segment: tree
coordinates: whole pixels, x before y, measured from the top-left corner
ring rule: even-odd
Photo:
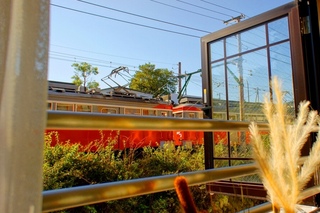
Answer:
[[[137,90],[143,92],[152,94],[155,98],[161,95],[164,95],[176,92],[177,78],[175,77],[173,72],[168,70],[169,69],[155,69],[155,65],[148,63],[139,66],[139,71],[136,72],[134,76],[130,79],[129,88]]]
[[[85,88],[85,92],[87,84],[89,88],[97,88],[99,85],[99,83],[95,81],[89,81],[88,78],[90,76],[93,74],[93,75],[97,75],[99,73],[97,67],[94,67],[90,64],[86,62],[83,62],[79,63],[73,63],[72,66],[75,70],[75,74],[72,76],[73,82],[71,82],[80,87],[81,85]]]

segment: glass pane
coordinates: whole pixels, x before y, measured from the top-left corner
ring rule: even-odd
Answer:
[[[214,61],[224,58],[224,53],[223,40],[220,40],[210,43],[210,58],[211,56],[210,60],[211,62]]]
[[[221,132],[215,131],[214,133],[213,131],[214,143],[214,155],[215,157],[219,157],[228,158],[229,157],[228,146],[228,136],[227,132]]]
[[[223,144],[221,145],[226,145],[227,147],[228,139],[228,135],[226,131],[215,131],[214,133],[213,131],[214,139],[215,144],[219,145]],[[224,155],[219,156],[221,157]]]
[[[239,34],[236,34],[226,38],[226,46],[227,56],[229,56],[244,52],[244,51],[248,51],[256,48],[265,46],[266,44],[266,39],[265,27],[264,25],[245,31]]]
[[[252,156],[252,152],[250,142],[251,139],[249,131],[241,131],[243,132],[235,131],[231,131],[230,134],[230,139],[231,153],[231,157],[238,158],[251,158]]]
[[[174,117],[178,118],[182,118],[182,116],[183,118],[182,113],[176,113],[175,112]]]
[[[124,114],[136,115],[140,115],[140,109],[125,108]]]
[[[117,109],[111,108],[101,108],[100,111],[101,113],[112,114],[117,114]]]
[[[282,83],[282,89],[284,94],[284,99],[283,101],[288,104],[290,114],[291,113],[293,117],[295,113],[294,110],[294,97],[293,90],[292,69],[290,51],[290,46],[289,42],[284,42],[286,43],[281,43],[281,44],[270,47],[270,54],[271,68],[272,76],[278,76]]]
[[[263,99],[264,94],[269,91],[269,83],[268,70],[266,49],[262,49],[262,50],[251,52],[242,56],[229,59],[227,63],[228,87],[229,111],[229,120],[244,120],[253,118],[245,115],[260,114],[261,112],[261,103]]]
[[[211,67],[212,73],[212,88],[213,102],[216,100],[226,100],[225,75],[224,66],[224,62],[216,62],[218,63],[213,63]]]
[[[263,104],[265,94],[270,92],[270,86],[269,81],[271,76],[277,75],[283,81],[284,101],[288,104],[290,112],[294,115],[293,88],[289,38],[288,23],[287,16],[263,25],[257,26],[248,30],[227,36],[219,40],[210,43],[210,49],[212,97],[213,119],[225,120],[266,122],[266,119],[263,112]],[[233,165],[245,164],[251,162],[244,159],[252,157],[251,140],[249,131],[240,132],[236,131],[225,132],[213,131],[214,139],[214,158],[230,158],[229,160],[219,159],[214,159],[215,167],[221,167]],[[242,180],[259,181],[256,175],[243,178]],[[267,138],[268,133],[264,133],[262,138]]]
[[[188,113],[188,118],[196,119],[194,118],[196,118],[196,114],[194,113]]]
[[[91,112],[91,105],[77,105],[77,112]]]
[[[73,104],[67,104],[61,103],[57,103],[57,110],[66,111],[73,111]]]
[[[250,175],[236,178],[232,178],[232,181],[250,182],[257,183],[261,183],[261,180],[258,174],[253,174],[255,175]],[[246,164],[254,163],[254,160],[231,160],[231,166],[235,166],[239,165]]]
[[[143,115],[155,116],[156,115],[156,111],[154,110],[148,110],[144,109],[143,111]]]
[[[225,112],[226,110],[226,102],[224,101],[214,101],[213,106],[213,119],[222,120],[227,120],[227,113]]]
[[[288,19],[289,18],[285,17],[280,19],[279,19],[272,22],[268,23],[268,34],[269,42],[270,44],[287,39],[289,38]]]
[[[166,111],[161,111],[160,114],[160,116],[167,117],[168,116],[168,112]]]
[[[214,160],[214,168],[227,167],[229,166],[229,160]]]

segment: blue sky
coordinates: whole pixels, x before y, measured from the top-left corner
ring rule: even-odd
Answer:
[[[91,78],[99,82],[102,89],[109,86],[100,80],[110,74],[113,69],[122,66],[128,67],[130,73],[124,73],[126,78],[134,75],[139,66],[149,62],[156,65],[156,68],[166,68],[178,74],[178,63],[181,62],[182,68],[182,73],[191,73],[201,68],[200,38],[212,32],[228,27],[224,22],[243,13],[249,18],[292,1],[286,0],[231,0],[225,1],[203,0],[80,0],[51,0],[50,46],[49,69],[48,80],[71,82],[74,70],[70,65],[75,62],[87,62],[99,68],[99,74]],[[200,73],[192,76],[186,94],[200,96],[202,90]],[[122,85],[127,82],[119,76],[113,79]]]

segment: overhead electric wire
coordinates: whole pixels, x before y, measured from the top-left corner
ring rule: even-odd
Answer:
[[[188,5],[202,9],[216,13],[222,15],[227,16],[232,18],[232,16],[225,13],[220,12],[213,10],[203,7],[190,3],[180,0],[175,0],[177,1]]]
[[[133,60],[142,61],[149,61],[153,63],[165,64],[172,65],[170,66],[175,65],[177,64],[175,63],[163,62],[143,59],[134,58],[122,56],[120,56],[109,54],[98,52],[91,51],[75,48],[63,46],[54,44],[51,44],[49,45],[54,46],[63,48],[67,49],[74,50],[87,53],[91,53],[100,55],[104,55],[108,56],[121,58]]]
[[[173,8],[181,10],[187,12],[201,16],[216,20],[221,21],[223,22],[224,20],[217,18],[212,17],[210,16],[199,13],[189,10],[178,7],[171,5],[161,2],[154,0],[150,0],[150,1],[160,4]]]
[[[74,62],[75,64],[76,60],[70,59],[64,57],[62,58],[59,56],[49,56],[49,58],[57,60],[72,62]],[[95,63],[89,63],[92,65],[101,67],[114,68],[118,67],[117,65],[116,67],[111,64],[110,65],[106,65]]]
[[[62,60],[74,62],[80,61],[78,60],[81,59],[95,63],[93,65],[106,67],[110,67],[113,65],[129,67],[136,69],[138,68],[137,66],[120,63],[119,62],[105,61],[100,59],[96,59],[80,56],[69,54],[50,51],[49,56],[50,58]],[[99,63],[101,64],[96,64]]]
[[[154,27],[142,24],[132,22],[118,19],[96,14],[84,11],[71,8],[59,5],[53,4],[51,2],[51,5],[57,7],[72,11],[81,13],[98,17],[108,19],[115,21],[121,22],[138,26],[143,27],[144,27],[161,31],[177,34],[191,37],[198,38],[202,38],[199,36],[193,35],[185,33],[177,32],[178,31],[167,30],[162,28]]]
[[[126,14],[150,20],[175,26],[183,28],[197,31],[207,33],[212,33],[210,32],[205,30],[197,29],[195,28],[182,25],[157,19],[132,13],[112,8],[98,4],[93,3],[82,0],[76,0],[78,1],[87,4],[102,8],[115,11],[117,12]]]
[[[49,51],[50,55],[57,55],[67,57],[71,57],[77,59],[82,59],[98,62],[108,63],[112,63],[113,62],[101,59],[92,58],[78,55],[65,53],[54,51],[50,51],[50,53]]]
[[[245,15],[246,14],[244,14],[240,12],[226,7],[219,5],[216,4],[205,0],[199,0],[201,1],[215,6],[218,7],[228,10],[234,12]]]
[[[53,59],[68,61],[72,62],[76,62],[80,60],[84,60],[89,62],[93,62],[92,65],[107,67],[112,67],[112,65],[123,66],[127,67],[131,67],[130,71],[138,71],[139,66],[126,64],[118,62],[110,61],[109,61],[102,59],[88,57],[72,54],[60,52],[52,51],[49,52],[49,57]]]
[[[125,64],[117,62],[107,61],[106,60],[93,58],[82,56],[71,54],[58,52],[52,51],[49,52],[49,57],[50,57],[54,58],[55,57],[60,57],[60,58],[75,62],[80,60],[91,61],[89,62],[99,63],[103,63],[103,65],[101,64],[99,64],[99,66],[103,66],[107,67],[113,65],[118,65],[129,67],[137,68],[137,66]],[[98,65],[97,63],[96,65]]]

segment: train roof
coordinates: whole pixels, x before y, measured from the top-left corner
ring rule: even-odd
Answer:
[[[150,96],[145,95],[146,93],[137,94],[129,93],[125,90],[115,90],[112,92],[101,92],[101,89],[90,90],[86,92],[79,90],[77,86],[71,83],[60,82],[56,81],[49,81],[48,88],[48,99],[52,101],[76,102],[81,103],[106,104],[110,104],[110,103],[122,105],[125,101],[127,106],[130,105],[134,106],[139,103],[151,105],[161,104],[164,105],[170,105],[169,103],[162,100],[153,98]]]

